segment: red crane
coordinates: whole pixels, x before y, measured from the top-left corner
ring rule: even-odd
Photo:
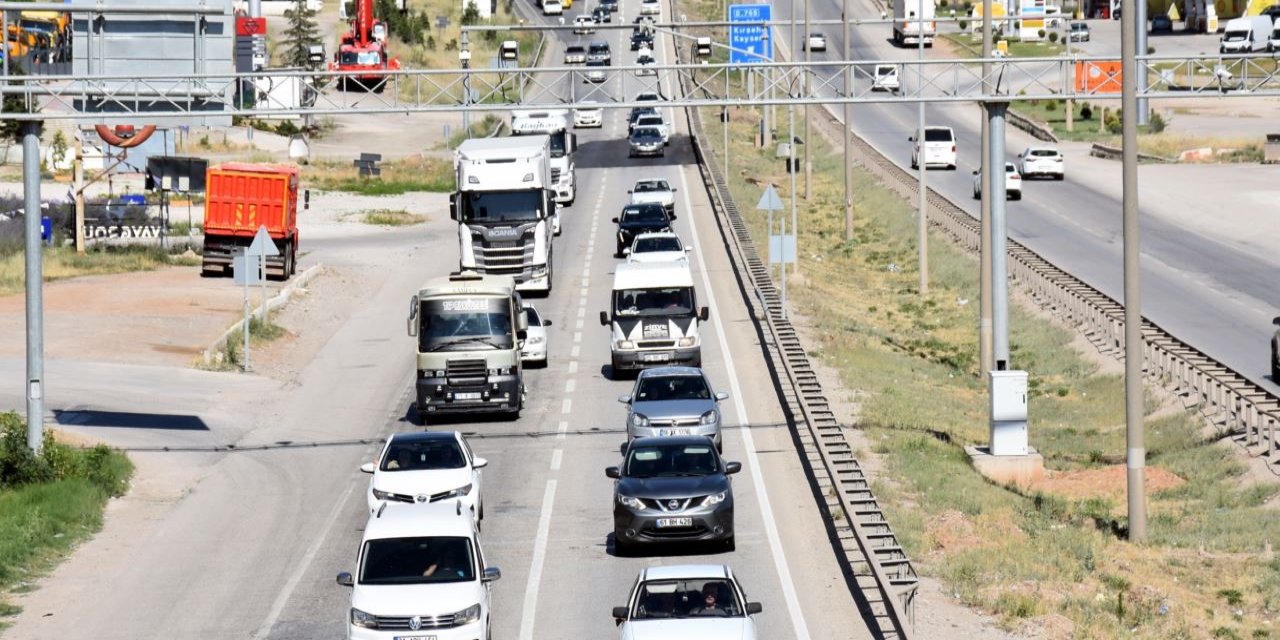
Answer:
[[[355,15],[351,21],[351,30],[341,36],[339,51],[335,55],[335,62],[329,66],[331,70],[354,72],[360,72],[347,78],[348,83],[353,81],[366,90],[381,91],[385,83],[385,77],[382,71],[400,69],[400,64],[397,58],[391,58],[386,48],[386,25],[374,18],[374,0],[355,0]]]

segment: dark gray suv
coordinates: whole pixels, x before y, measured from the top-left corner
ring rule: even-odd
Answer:
[[[741,463],[722,461],[713,442],[705,436],[637,438],[627,446],[622,466],[606,468],[606,476],[616,479],[614,497],[615,554],[625,556],[637,545],[672,542],[717,542],[730,552],[735,548],[732,483],[729,476],[740,471]]]

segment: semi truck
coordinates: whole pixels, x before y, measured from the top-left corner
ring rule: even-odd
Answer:
[[[547,135],[497,138],[475,138],[464,141],[455,152],[456,190],[450,197],[450,216],[459,223],[460,268],[488,275],[505,275],[513,278],[519,290],[550,293],[553,283],[553,234],[557,218],[550,164],[550,140]]]
[[[518,417],[523,405],[524,391],[520,351],[527,334],[527,320],[513,279],[508,276],[487,276],[473,272],[461,271],[445,277],[435,278],[423,284],[411,299],[407,325],[408,334],[416,339],[416,388],[417,412],[424,422],[437,415],[456,413],[504,413],[514,418]]]
[[[550,149],[552,180],[554,184],[556,202],[568,206],[572,205],[576,198],[576,166],[574,162],[574,152],[576,148],[576,134],[570,133],[570,114],[568,109],[551,109],[547,110],[517,110],[512,112],[511,130],[514,135],[548,135],[550,139]]]
[[[935,8],[934,0],[897,0],[894,4],[893,43],[898,46],[919,46],[922,37],[925,48],[931,47],[936,33]]]
[[[202,272],[203,276],[230,275],[232,258],[251,245],[260,227],[265,226],[280,255],[267,258],[267,276],[274,279],[285,280],[296,272],[296,256],[299,239],[297,220],[299,170],[296,166],[230,163],[211,167],[206,171],[206,200],[204,216],[204,238]]]

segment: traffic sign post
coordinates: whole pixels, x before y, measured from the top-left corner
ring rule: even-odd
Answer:
[[[771,183],[766,188],[757,204],[757,210],[767,211],[768,216],[769,264],[779,264],[781,271],[781,297],[783,318],[787,316],[786,271],[785,264],[795,263],[796,249],[796,240],[793,230],[793,235],[787,236],[784,221],[781,235],[774,235],[773,212],[783,210],[784,206],[779,195]]]
[[[243,286],[243,322],[242,326],[243,342],[243,370],[246,372],[250,371],[250,323],[249,286],[262,280],[262,272],[259,268],[260,263],[246,251],[243,255],[233,256],[233,275],[235,284]]]
[[[261,321],[266,325],[268,313],[266,291],[266,258],[280,255],[279,250],[270,236],[264,224],[258,230],[252,243],[246,251],[246,256],[257,259],[260,276],[258,280],[260,287],[262,304]]]

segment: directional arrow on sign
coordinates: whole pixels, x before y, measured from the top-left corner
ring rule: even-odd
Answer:
[[[273,242],[265,225],[262,225],[258,230],[252,243],[246,251],[246,255],[250,256],[265,257],[271,257],[280,255],[279,250]]]
[[[757,205],[757,210],[768,211],[780,211],[784,209],[783,204],[777,192],[771,183],[766,188]]]

